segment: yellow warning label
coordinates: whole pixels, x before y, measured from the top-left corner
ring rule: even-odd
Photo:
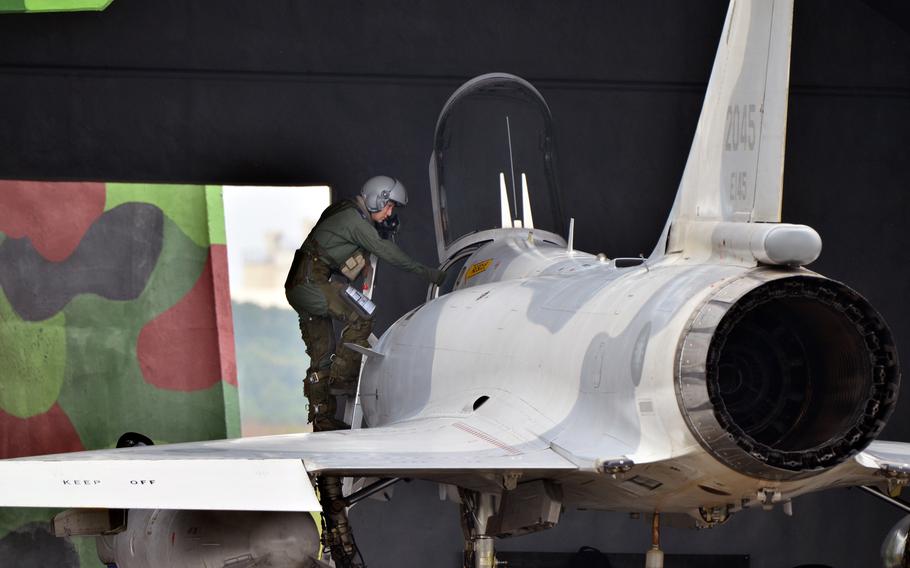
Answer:
[[[492,263],[492,259],[488,259],[474,264],[470,266],[466,274],[465,279],[469,279],[481,273],[487,269]]]

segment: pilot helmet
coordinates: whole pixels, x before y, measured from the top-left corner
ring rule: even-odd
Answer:
[[[396,206],[403,207],[407,205],[408,198],[406,189],[401,182],[394,178],[386,176],[376,176],[367,180],[364,184],[361,191],[361,195],[364,199],[367,208],[369,212],[374,213],[383,209],[389,201],[395,202]]]

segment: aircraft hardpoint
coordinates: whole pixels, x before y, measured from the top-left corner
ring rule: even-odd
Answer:
[[[324,511],[324,539],[338,565],[361,566],[344,508],[404,477],[438,482],[461,507],[466,540],[465,567],[494,567],[494,539],[549,528],[558,522],[562,506],[651,514],[656,537],[661,516],[681,515],[704,527],[716,526],[744,508],[787,506],[794,497],[834,487],[857,486],[890,501],[910,479],[910,444],[875,441],[896,405],[900,377],[898,355],[887,324],[856,291],[804,268],[819,256],[822,240],[810,226],[780,223],[793,0],[733,0],[729,7],[691,150],[667,224],[649,258],[608,258],[575,250],[560,205],[550,112],[539,92],[519,77],[500,73],[480,76],[460,87],[447,102],[437,122],[429,170],[439,256],[447,281],[429,290],[428,301],[398,319],[366,353],[350,430],[94,451],[0,461],[0,483],[17,489],[0,493],[0,506],[71,508],[54,519],[58,534],[97,534],[101,560],[121,568],[257,565],[295,567],[319,565],[320,537],[311,512]],[[884,565],[905,566],[908,516],[886,537]],[[350,477],[348,495],[316,495],[313,485],[318,476]],[[186,535],[191,526],[221,546],[207,548]],[[646,566],[663,566],[656,540]]]

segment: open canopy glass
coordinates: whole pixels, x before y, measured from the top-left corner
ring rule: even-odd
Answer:
[[[563,234],[564,222],[556,170],[556,151],[550,110],[540,93],[528,82],[513,75],[495,73],[477,77],[462,85],[450,98],[441,112],[436,127],[430,169],[431,183],[441,258],[455,240],[473,232],[506,227],[532,227],[558,234]]]

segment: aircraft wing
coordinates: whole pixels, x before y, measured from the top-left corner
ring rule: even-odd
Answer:
[[[798,494],[840,487],[875,486],[887,493],[893,494],[893,490],[906,486],[910,475],[910,443],[883,441],[873,441],[867,448],[850,459],[816,476],[807,478],[798,490]]]
[[[873,441],[864,451],[857,454],[854,458],[835,468],[827,473],[837,478],[831,481],[831,486],[877,485],[884,483],[889,479],[897,479],[906,480],[910,475],[910,443],[886,441]]]
[[[210,441],[61,454],[0,461],[0,482],[7,489],[0,493],[0,506],[31,507],[140,508],[293,511],[320,511],[308,474],[411,477],[458,484],[473,489],[500,485],[503,473],[520,473],[531,479],[578,468],[549,448],[548,443],[531,434],[476,417],[423,418],[381,428]]]
[[[856,456],[855,461],[862,466],[868,469],[884,470],[898,472],[910,472],[910,443],[887,441],[873,441],[867,449]]]

